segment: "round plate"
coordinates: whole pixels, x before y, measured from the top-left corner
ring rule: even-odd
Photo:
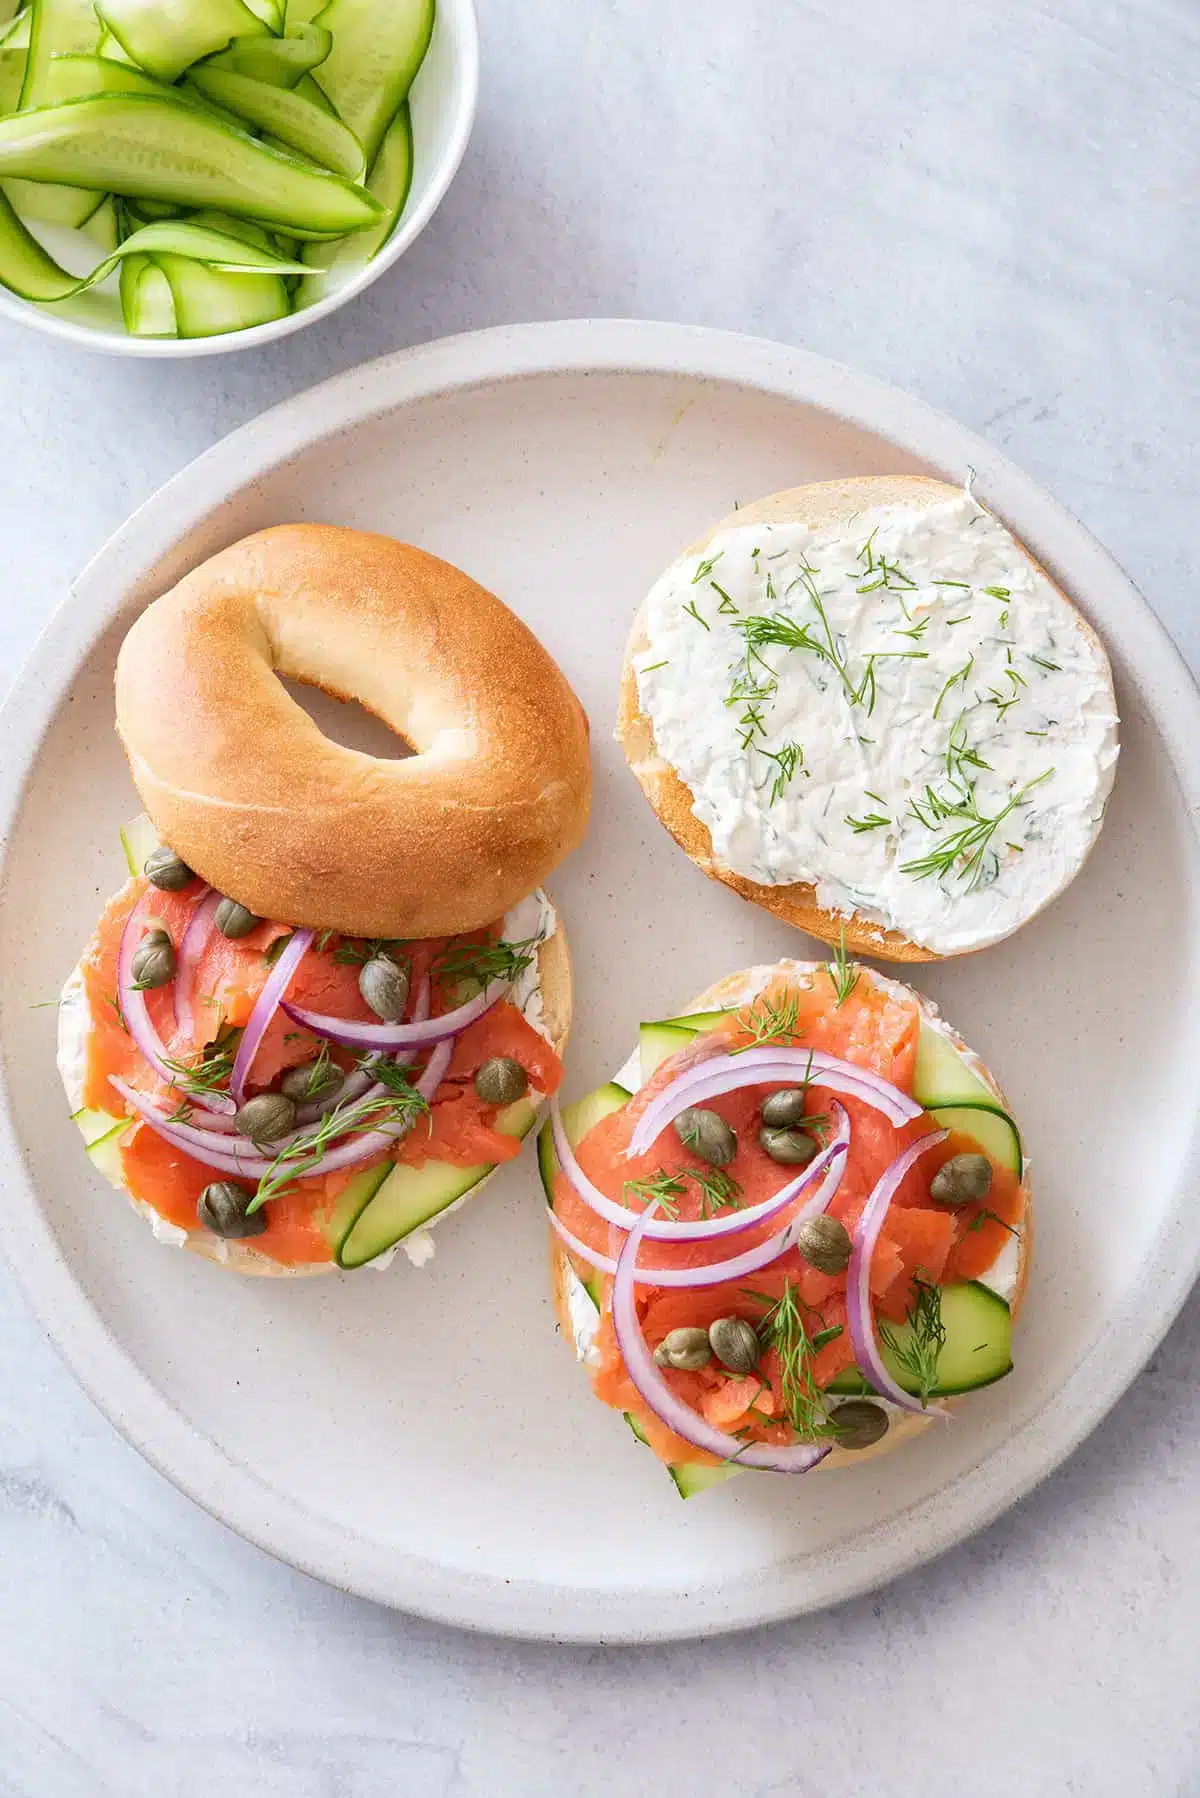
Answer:
[[[328,382],[234,434],[165,486],[98,555],[47,630],[2,716],[0,798],[6,835],[0,915],[0,1029],[10,1121],[4,1146],[2,1241],[31,1302],[81,1382],[129,1439],[182,1489],[253,1541],[320,1577],[382,1602],[492,1631],[588,1641],[645,1640],[723,1631],[831,1603],[909,1569],[992,1518],[1054,1467],[1115,1401],[1166,1329],[1200,1264],[1194,1053],[1198,1004],[1196,815],[1200,709],[1188,674],[1135,589],[1085,531],[1029,480],[953,422],[870,380],[791,349],[730,335],[643,323],[574,323],[497,330],[394,356]],[[577,1024],[568,1055],[567,1094],[582,1095],[626,1058],[640,1017],[670,1015],[721,972],[809,945],[698,874],[651,817],[611,738],[623,638],[635,608],[660,567],[735,501],[844,473],[930,471],[960,481],[972,467],[978,489],[1077,599],[1113,650],[1124,729],[1120,773],[1099,848],[1067,895],[1012,940],[979,956],[913,974],[993,1067],[1014,1100],[1035,1166],[1039,1242],[1012,1375],[894,1457],[800,1480],[751,1475],[685,1504],[618,1415],[596,1404],[555,1329],[547,1288],[547,1231],[531,1152],[441,1230],[434,1264],[299,1282],[243,1281],[163,1247],[85,1163],[53,1075],[54,1011],[44,1009],[123,874],[116,830],[137,806],[112,729],[115,648],[137,609],[202,558],[255,528],[290,519],[321,519],[393,533],[453,559],[507,599],[556,655],[591,714],[597,769],[590,839],[554,883],[577,958]]]

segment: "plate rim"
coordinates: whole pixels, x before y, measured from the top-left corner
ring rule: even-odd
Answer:
[[[79,1385],[144,1459],[213,1516],[274,1557],[347,1592],[444,1623],[520,1639],[617,1644],[681,1640],[774,1622],[843,1602],[910,1572],[985,1527],[1036,1487],[1075,1450],[1123,1395],[1172,1324],[1200,1272],[1200,1207],[1169,1220],[1124,1302],[1066,1383],[1004,1439],[1002,1459],[991,1450],[932,1494],[893,1514],[829,1556],[817,1584],[806,1559],[696,1591],[595,1590],[480,1575],[413,1556],[380,1555],[378,1546],[290,1503],[281,1514],[273,1488],[176,1412],[94,1313],[44,1218],[22,1158],[4,1072],[0,1068],[0,1172],[14,1201],[0,1209],[0,1249],[32,1312]],[[1078,520],[1003,455],[945,414],[887,383],[801,349],[740,333],[652,321],[583,319],[493,327],[393,352],[320,382],[229,433],[156,489],[90,559],[42,630],[0,709],[0,894],[14,817],[63,693],[136,582],[220,507],[294,455],[419,400],[540,375],[628,373],[711,380],[826,410],[947,471],[970,469],[991,503],[1050,568],[1069,552],[1072,586],[1084,596],[1101,585],[1122,595],[1137,619],[1138,641],[1121,647],[1143,672],[1138,691],[1163,738],[1196,837],[1200,825],[1200,693],[1179,650],[1135,584]],[[1196,1176],[1200,1161],[1195,1130],[1178,1166],[1181,1190]],[[890,1542],[922,1511],[929,1523],[919,1544]]]

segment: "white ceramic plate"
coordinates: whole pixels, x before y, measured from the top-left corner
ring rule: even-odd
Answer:
[[[373,363],[314,390],[233,435],[164,487],[100,553],[48,629],[2,718],[0,796],[6,833],[0,925],[0,1028],[10,1119],[4,1147],[3,1243],[34,1307],[82,1383],[133,1443],[194,1498],[261,1546],[328,1580],[387,1603],[490,1631],[585,1640],[643,1640],[712,1632],[825,1605],[905,1571],[997,1515],[1078,1444],[1136,1373],[1178,1308],[1200,1262],[1194,1062],[1198,1006],[1196,813],[1200,710],[1188,675],[1142,600],[1104,552],[1047,495],[970,435],[907,397],[799,352],[753,340],[668,326],[599,323],[532,326],[461,338]],[[508,599],[560,660],[591,714],[597,762],[592,836],[554,883],[577,956],[578,1021],[569,1052],[568,1093],[583,1094],[626,1057],[639,1017],[670,1014],[720,972],[806,944],[694,871],[650,815],[610,738],[618,669],[628,620],[659,567],[734,501],[839,473],[928,469],[959,480],[972,465],[981,491],[1077,598],[1114,651],[1125,751],[1099,849],[1067,896],[1007,944],[916,978],[995,1068],[1014,1099],[1035,1164],[1039,1245],[1012,1378],[974,1398],[953,1423],[880,1463],[796,1481],[753,1475],[686,1504],[618,1417],[595,1403],[553,1326],[542,1202],[531,1154],[442,1230],[433,1266],[293,1283],[238,1280],[163,1247],[85,1164],[53,1075],[54,1012],[30,1008],[54,992],[122,873],[116,828],[136,806],[112,728],[111,677],[119,636],[139,607],[202,557],[258,526],[300,517],[389,531],[454,559]]]

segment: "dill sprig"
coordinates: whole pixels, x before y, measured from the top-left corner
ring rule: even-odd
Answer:
[[[891,821],[887,816],[875,812],[865,814],[861,817],[856,817],[848,814],[845,821],[855,834],[864,834],[890,825]]]
[[[937,1285],[918,1276],[914,1277],[915,1299],[905,1314],[909,1332],[903,1339],[886,1321],[879,1324],[880,1337],[898,1365],[914,1380],[922,1407],[926,1406],[937,1384],[939,1355],[946,1340],[946,1331],[941,1318],[940,1291]]]
[[[682,1168],[671,1175],[661,1168],[657,1174],[642,1180],[628,1180],[624,1182],[623,1192],[644,1199],[648,1205],[655,1201],[667,1217],[674,1222],[678,1215],[678,1201],[686,1196],[690,1185],[698,1195],[702,1220],[707,1220],[723,1209],[740,1208],[743,1192],[742,1186],[734,1177],[719,1169],[711,1168],[698,1169]]]
[[[213,1041],[201,1048],[191,1062],[166,1057],[162,1060],[172,1076],[172,1084],[185,1093],[207,1093],[220,1090],[228,1086],[242,1032],[238,1027],[222,1025]]]
[[[933,719],[938,719],[941,706],[947,696],[954,686],[968,678],[974,666],[974,658],[972,654],[961,668],[952,673],[943,686],[933,709]]]
[[[694,600],[684,605],[683,610],[694,618],[706,631],[710,631],[711,627],[708,622],[699,611]]]
[[[778,1357],[780,1373],[780,1393],[787,1421],[798,1440],[812,1440],[837,1434],[836,1428],[814,1373],[814,1340],[809,1336],[795,1284],[788,1279],[778,1300],[760,1292],[748,1291],[748,1296],[768,1307],[757,1326],[764,1351],[774,1349]]]
[[[1028,803],[1030,794],[1053,775],[1055,769],[1049,768],[1022,787],[996,815],[989,817],[979,811],[974,788],[968,788],[964,798],[949,804],[926,788],[937,823],[952,819],[963,820],[959,828],[951,832],[926,855],[900,865],[900,871],[918,878],[945,878],[956,871],[970,892],[983,881],[987,856],[998,828],[1014,811]],[[910,809],[919,822],[932,829],[916,802],[910,801]]]
[[[367,939],[343,938],[334,951],[333,960],[338,965],[363,965],[380,955],[387,955],[396,960],[396,952],[406,946],[406,939],[371,938]]]
[[[255,1195],[247,1209],[248,1216],[290,1187],[293,1182],[319,1170],[329,1148],[339,1138],[353,1133],[401,1125],[400,1135],[410,1130],[420,1116],[429,1114],[429,1102],[405,1080],[402,1091],[393,1087],[387,1097],[343,1103],[327,1112],[312,1129],[281,1149],[260,1179]]]
[[[305,1088],[301,1103],[311,1100],[321,1093],[330,1070],[335,1066],[329,1042],[321,1038],[316,1056],[308,1068]]]
[[[760,749],[759,753],[775,764],[776,768],[770,791],[770,803],[775,803],[781,798],[798,770],[803,768],[804,754],[801,745],[792,740],[781,745],[777,751]]]
[[[798,1026],[800,1001],[798,993],[789,988],[778,1000],[768,998],[767,994],[761,994],[748,1006],[736,1013],[737,1024],[751,1034],[752,1040],[732,1053],[739,1053],[772,1041],[793,1043],[802,1033]]]
[[[976,1215],[966,1227],[966,1234],[978,1233],[988,1221],[994,1222],[1016,1239],[1020,1239],[1021,1231],[1003,1220],[995,1211],[987,1207],[981,1207]]]
[[[438,958],[434,966],[434,976],[440,985],[472,985],[479,991],[495,981],[503,981],[512,985],[532,963],[541,937],[531,937],[518,941],[497,940],[492,942],[451,944]]]
[[[845,941],[845,931],[843,926],[833,960],[824,964],[835,992],[835,1009],[839,1009],[853,993],[859,982],[861,971],[847,956]]]
[[[715,555],[701,560],[692,578],[691,585],[697,585],[705,579],[711,576],[712,571],[723,557],[724,551],[720,551]]]

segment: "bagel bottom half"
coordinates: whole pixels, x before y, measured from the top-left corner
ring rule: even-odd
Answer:
[[[696,996],[678,1015],[747,1005],[773,981],[790,976],[805,976],[824,964],[785,959],[773,965],[754,967],[722,978]],[[931,999],[875,970],[862,965],[858,975],[892,992],[916,1000],[922,1020],[946,1035],[1003,1106],[1009,1110],[1003,1091],[991,1071],[942,1017]],[[851,1451],[836,1447],[818,1465],[818,1470],[854,1466],[896,1450],[939,1422],[937,1418],[914,1413],[892,1414],[888,1433],[868,1449]],[[576,1341],[570,1306],[570,1296],[575,1276],[568,1256],[558,1236],[550,1231],[551,1295],[561,1332],[567,1344]],[[1009,1301],[1014,1320],[1020,1310],[1028,1280],[1033,1236],[1033,1206],[1028,1164],[1022,1179],[1024,1208],[1016,1283]],[[966,1401],[961,1398],[943,1401],[946,1410],[954,1410]]]
[[[301,1278],[340,1271],[334,1261],[285,1265],[255,1248],[252,1241],[222,1239],[201,1228],[185,1232],[166,1222],[149,1203],[134,1196],[122,1183],[113,1181],[162,1242],[181,1247],[234,1273],[273,1278]],[[561,1057],[569,1032],[572,1014],[572,976],[569,950],[563,926],[556,912],[554,930],[537,948],[537,989],[541,999],[544,1034]],[[82,1072],[89,1018],[81,971],[77,965],[64,986],[59,1005],[59,1071],[73,1112],[81,1105]],[[421,1228],[427,1232],[460,1206],[477,1197],[493,1174],[488,1176]],[[373,1265],[381,1268],[389,1263],[394,1251],[389,1251]]]

